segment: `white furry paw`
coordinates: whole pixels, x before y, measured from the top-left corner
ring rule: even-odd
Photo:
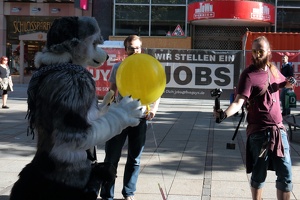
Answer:
[[[142,116],[141,102],[138,100],[133,100],[131,97],[127,96],[128,97],[124,97],[117,105],[116,103],[112,104],[111,105],[109,108],[109,112],[115,112],[120,120],[121,123],[124,127],[125,128],[129,126],[137,126],[139,123]]]

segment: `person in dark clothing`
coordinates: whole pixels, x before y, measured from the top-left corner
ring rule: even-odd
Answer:
[[[128,127],[125,129],[118,135],[106,142],[105,147],[105,162],[112,163],[117,170],[118,165],[122,152],[122,150],[126,140],[128,140],[128,154],[124,172],[122,194],[125,200],[135,200],[134,193],[135,195],[138,177],[140,169],[140,164],[142,153],[144,149],[146,138],[148,120],[152,120],[155,116],[160,102],[160,98],[148,106],[142,106],[143,116],[140,122],[137,126],[133,127]],[[136,54],[142,53],[142,41],[140,37],[136,35],[129,35],[124,41],[125,53],[129,56]],[[110,90],[114,91],[114,94],[116,94],[116,101],[119,102],[123,98],[121,94],[117,93],[118,87],[116,79],[117,75],[117,71],[122,63],[120,62],[114,65],[109,79],[110,85]],[[115,180],[111,182],[107,182],[106,184],[103,184],[100,195],[103,200],[114,200]]]
[[[293,68],[292,63],[288,62],[288,56],[286,55],[285,54],[282,58],[282,62],[281,73],[287,78],[293,77],[294,76],[294,72]],[[282,116],[289,115],[290,113],[290,108],[286,108],[285,105],[285,97],[286,93],[293,89],[292,88],[288,88],[284,87],[285,88],[282,88],[280,95],[280,99],[282,107]]]

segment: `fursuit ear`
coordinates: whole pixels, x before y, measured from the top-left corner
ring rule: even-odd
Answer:
[[[96,20],[92,17],[61,17],[63,18],[55,19],[47,34],[47,41],[46,46],[49,51],[55,53],[70,52],[82,41],[86,38],[92,35],[99,35],[99,40],[101,39],[100,34],[100,29]]]
[[[100,34],[100,29],[97,22],[95,18],[91,17],[82,16],[84,17],[78,17],[78,39],[82,41],[86,38],[93,35],[98,35],[99,37],[98,39],[100,40],[99,43],[103,43],[103,40]]]
[[[47,34],[47,40],[46,45],[47,47],[50,51],[59,53],[64,52],[68,52],[79,43],[78,28],[79,24],[78,21],[78,17],[61,17],[63,18],[55,19]]]

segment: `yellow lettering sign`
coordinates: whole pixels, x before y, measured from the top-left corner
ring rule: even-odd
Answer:
[[[47,32],[50,28],[52,23],[50,22],[31,21],[13,21],[13,25],[14,29],[13,33],[22,33],[38,31],[45,31]]]

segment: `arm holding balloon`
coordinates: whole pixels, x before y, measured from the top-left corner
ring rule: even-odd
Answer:
[[[104,97],[102,103],[100,104],[99,105],[100,114],[103,113],[107,112],[108,108],[109,105],[114,101],[115,97],[115,92],[113,90],[109,90]]]
[[[114,95],[118,94],[117,93],[117,87],[116,83],[110,82],[110,90],[114,91]]]
[[[150,108],[149,112],[146,117],[147,120],[152,120],[155,116],[158,109],[159,104],[160,102],[160,98],[154,102],[151,109]]]

